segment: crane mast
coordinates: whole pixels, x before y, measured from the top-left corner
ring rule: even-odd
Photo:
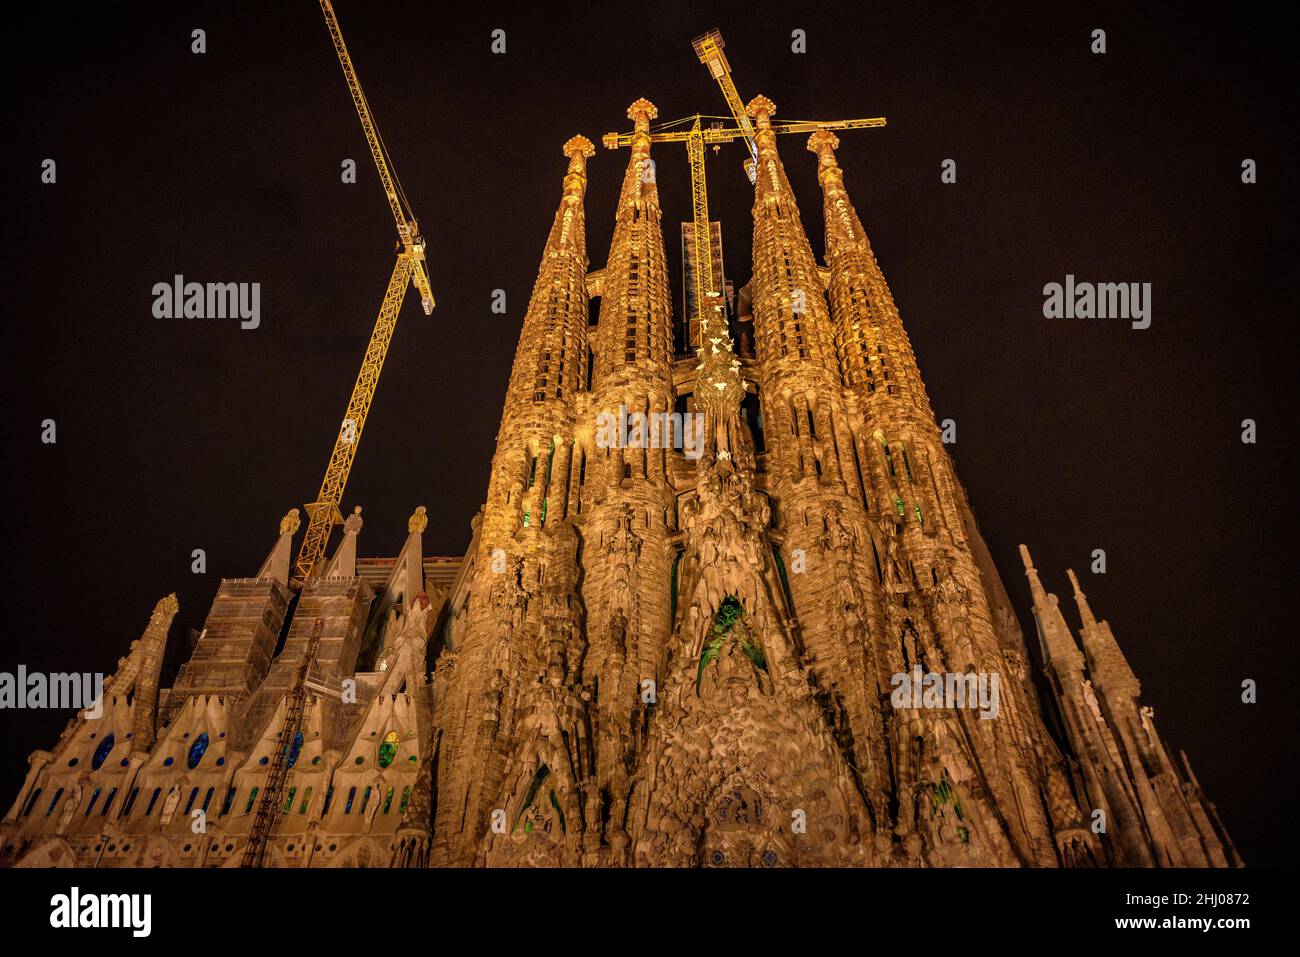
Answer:
[[[713,328],[711,323],[715,317],[715,300],[710,226],[705,169],[705,144],[700,116],[696,116],[687,138],[688,155],[692,185],[694,270],[694,295],[700,333],[700,344],[707,340]],[[706,301],[711,309],[705,313]]]
[[[330,0],[320,0],[320,6],[397,229],[401,247],[373,330],[316,500],[304,505],[309,517],[308,528],[295,563],[294,578],[303,581],[319,571],[333,526],[342,521],[340,505],[360,437],[367,418],[408,283],[415,287],[426,315],[431,313],[435,305],[425,265],[425,242],[397,177],[392,171],[385,148],[355,70]]]
[[[714,29],[692,40],[693,47],[701,62],[707,66],[711,74],[718,82],[732,115],[746,142],[750,155],[744,164],[746,173],[751,184],[755,183],[758,152],[752,124],[732,79],[730,65],[722,51],[725,44],[719,30]]]

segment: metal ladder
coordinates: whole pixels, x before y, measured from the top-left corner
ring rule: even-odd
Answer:
[[[288,706],[276,749],[271,760],[268,778],[259,803],[240,867],[262,867],[266,848],[276,823],[282,795],[289,776],[288,756],[294,740],[301,727],[308,693],[308,673],[315,659],[323,631],[325,620],[319,616],[315,621],[294,683],[288,695]]]

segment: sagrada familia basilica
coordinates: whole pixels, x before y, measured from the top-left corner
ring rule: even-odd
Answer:
[[[1037,651],[1032,657],[935,420],[909,341],[836,159],[837,136],[819,129],[807,141],[822,189],[826,263],[815,260],[777,145],[771,99],[749,101],[757,148],[751,280],[728,299],[719,282],[687,343],[674,326],[650,127],[657,108],[638,99],[611,246],[602,269],[590,269],[583,207],[593,143],[578,135],[565,142],[560,197],[518,343],[484,502],[463,559],[424,556],[425,509],[418,508],[396,558],[359,558],[360,510],[349,517],[329,563],[305,582],[290,576],[296,509],[255,575],[222,581],[189,658],[169,688],[160,687],[161,664],[179,607],[165,597],[106,683],[101,717],[80,712],[50,750],[39,750],[0,827],[0,863],[8,866],[163,867],[709,866],[1034,867],[1240,866],[1242,862],[1186,759],[1167,750],[1109,625],[1097,619],[1072,573],[1077,629],[1020,548],[1035,613]],[[696,455],[662,444],[597,442],[597,418],[617,410],[703,422]],[[954,675],[960,687],[994,681],[994,713],[947,700]],[[893,696],[900,676],[939,676],[920,702]]]

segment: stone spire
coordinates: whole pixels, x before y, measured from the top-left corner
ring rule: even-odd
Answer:
[[[829,291],[834,322],[836,348],[846,382],[872,410],[893,395],[908,400],[923,421],[934,420],[909,340],[887,284],[858,215],[848,195],[834,151],[840,145],[837,136],[828,130],[818,130],[810,136],[806,148],[818,156],[818,179],[823,191],[826,260],[830,271]]]
[[[480,539],[480,549],[489,556],[499,548],[508,548],[519,528],[538,527],[567,513],[569,478],[573,453],[573,442],[560,439],[572,434],[577,396],[589,388],[588,297],[586,278],[589,263],[586,246],[584,200],[587,183],[586,162],[595,153],[592,142],[577,134],[566,141],[561,149],[568,162],[563,181],[561,199],[543,250],[535,284],[524,317],[499,430]]]
[[[603,283],[590,411],[597,420],[619,426],[619,447],[608,450],[598,447],[588,454],[588,464],[598,466],[596,476],[588,475],[588,483],[598,482],[589,499],[630,499],[661,514],[667,503],[667,459],[662,441],[653,443],[646,427],[635,431],[639,415],[649,418],[672,412],[674,405],[672,311],[655,162],[651,158],[650,121],[659,116],[657,106],[641,97],[628,106],[627,115],[634,125],[630,156],[621,187]],[[604,436],[597,434],[598,445],[609,446],[607,429]],[[629,435],[623,440],[623,420],[629,424]]]
[[[594,389],[599,410],[605,410],[605,402],[618,398],[644,402],[649,392],[657,403],[672,399],[671,365],[673,357],[670,297],[655,164],[650,155],[649,122],[658,116],[657,107],[644,98],[636,100],[626,112],[634,124],[631,153],[621,188],[609,255],[605,266]],[[645,411],[631,406],[628,411]]]
[[[132,752],[147,753],[152,746],[156,733],[159,677],[169,631],[179,609],[178,597],[173,593],[158,601],[137,647],[133,649],[131,662],[134,672],[132,679],[136,705],[134,717]],[[118,682],[113,680],[114,691],[120,690]]]
[[[1026,545],[1021,544],[1019,548],[1031,592],[1045,666],[1055,669],[1063,682],[1084,670],[1084,659],[1059,608],[1057,596],[1045,591]]]
[[[1095,618],[1073,570],[1067,570],[1083,625],[1080,631],[1091,674],[1101,690],[1108,694],[1117,693],[1136,698],[1140,693],[1140,683],[1119,647],[1108,624]]]
[[[390,586],[396,586],[401,593],[403,602],[408,605],[424,588],[423,558],[422,549],[422,535],[428,523],[426,506],[418,506],[408,520],[408,537],[394,565]]]
[[[562,151],[569,161],[563,181],[562,197],[547,238],[537,276],[524,319],[506,401],[519,413],[530,402],[572,401],[573,394],[586,388],[586,345],[587,301],[585,279],[588,263],[586,247],[584,200],[587,182],[586,162],[594,153],[594,145],[585,137],[577,134],[564,143]]]
[[[133,753],[147,753],[152,746],[156,735],[156,710],[160,672],[169,632],[179,608],[177,596],[173,593],[158,600],[141,638],[132,642],[129,654],[119,665],[118,670],[104,682],[104,695],[125,699],[129,693],[135,703],[132,722],[131,749]]]
[[[838,386],[839,378],[829,319],[817,265],[799,217],[798,206],[777,150],[771,119],[777,107],[769,98],[759,95],[748,104],[747,111],[755,120],[758,155],[755,187],[752,284],[756,342],[759,359],[781,378],[802,374],[810,385]]]
[[[280,521],[280,534],[275,545],[255,577],[259,579],[270,578],[287,587],[289,580],[289,572],[292,553],[292,539],[300,524],[299,510],[292,507]]]
[[[328,579],[335,578],[356,578],[356,540],[362,528],[361,506],[356,506],[353,513],[344,520],[344,536],[327,568],[323,577]]]

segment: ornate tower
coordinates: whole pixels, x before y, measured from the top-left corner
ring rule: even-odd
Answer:
[[[470,567],[450,597],[456,616],[445,642],[435,683],[439,791],[433,864],[620,866],[864,864],[873,866],[1175,864],[1193,861],[1193,837],[1215,863],[1218,825],[1191,782],[1175,811],[1173,778],[1121,782],[1127,752],[1151,764],[1161,756],[1098,625],[1084,623],[1096,663],[1055,651],[1069,734],[1053,738],[1019,627],[939,432],[902,321],[844,185],[829,132],[812,135],[824,201],[827,265],[815,260],[777,149],[771,100],[751,101],[758,154],[751,284],[757,359],[739,359],[716,303],[703,310],[698,357],[673,364],[658,184],[650,151],[654,106],[641,99],[627,111],[635,125],[607,265],[586,277],[588,295],[602,297],[591,381],[553,421],[559,449],[571,446],[567,507],[530,524],[489,495]],[[1096,668],[1132,733],[1078,738],[1078,674]],[[700,441],[690,457],[672,441],[674,400],[686,399]],[[518,353],[531,355],[538,333],[530,307]],[[740,415],[742,398],[757,393],[762,423]],[[520,401],[512,393],[502,418],[506,437]],[[1099,809],[1116,822],[1109,834],[1091,828]],[[538,281],[554,271],[554,232]],[[1183,848],[1182,857],[1160,852],[1161,842]]]
[[[1186,762],[1173,763],[1109,625],[1096,619],[1073,574],[1079,641],[1022,547],[1044,667],[1040,677],[943,441],[899,313],[844,184],[828,130],[809,138],[822,190],[826,264],[817,263],[776,145],[775,104],[762,95],[749,103],[757,148],[751,283],[757,358],[739,358],[717,300],[701,309],[698,355],[675,361],[658,179],[650,151],[654,104],[640,98],[627,111],[635,126],[605,267],[589,272],[584,209],[591,141],[569,138],[561,195],[520,333],[483,505],[463,560],[424,556],[425,508],[416,509],[396,558],[359,558],[359,507],[322,575],[297,584],[288,578],[297,511],[285,515],[273,550],[253,578],[222,580],[202,634],[171,689],[159,689],[160,663],[177,602],[165,598],[106,686],[102,715],[78,714],[52,751],[36,751],[22,789],[0,825],[0,864],[233,867],[262,847],[272,866],[1222,866],[1242,863]],[[600,297],[599,322],[591,326],[589,299]],[[762,417],[741,414],[756,395]]]
[[[577,667],[584,652],[583,636],[566,617],[580,614],[575,604],[544,608],[540,595],[576,566],[578,542],[571,519],[588,509],[593,467],[591,431],[579,427],[579,409],[585,410],[589,399],[587,259],[583,199],[587,183],[586,160],[595,152],[589,139],[576,135],[563,146],[569,160],[560,201],[524,321],[503,415],[487,498],[461,579],[469,588],[455,600],[459,627],[435,683],[438,731],[447,772],[438,775],[438,809],[459,815],[457,828],[444,828],[435,838],[435,856],[455,860],[476,852],[498,806],[500,789],[515,786],[525,764],[549,761],[561,775],[560,763],[524,717],[535,702],[533,684],[539,670],[548,673],[547,688],[564,688],[568,669]],[[577,732],[573,722],[565,719],[563,733]],[[571,777],[566,783],[566,800],[574,791]],[[562,745],[558,726],[551,737]]]

